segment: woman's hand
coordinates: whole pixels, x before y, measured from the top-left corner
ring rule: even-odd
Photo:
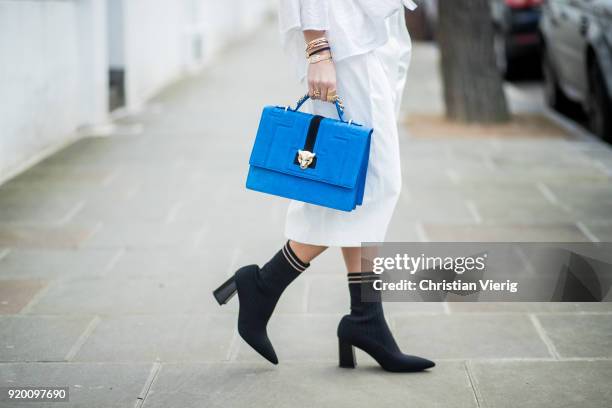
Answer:
[[[336,71],[334,61],[329,59],[318,62],[309,64],[308,69],[307,78],[308,82],[309,94],[313,99],[318,99],[324,101],[328,101],[328,95],[335,95],[336,89]],[[329,50],[316,55],[324,57],[330,56]]]

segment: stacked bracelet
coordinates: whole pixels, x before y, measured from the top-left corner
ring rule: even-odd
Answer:
[[[319,54],[317,55],[313,55],[309,57],[308,58],[308,62],[311,64],[315,64],[319,62],[325,61],[332,60],[332,56],[330,54],[326,55],[323,55]]]
[[[325,46],[327,47],[320,48],[313,51],[308,54],[308,57],[310,57],[314,55],[318,54],[324,51],[330,51],[330,47],[329,46]]]
[[[327,38],[321,37],[311,41],[307,43],[306,50],[306,56],[310,64],[314,64],[323,61],[333,60],[331,54],[324,55],[320,54],[325,51],[330,51],[330,47]]]
[[[323,44],[327,44],[328,42],[327,38],[323,37],[319,37],[307,43],[306,51],[315,47],[317,47]]]
[[[307,58],[326,49],[328,50],[330,49],[328,40],[324,37],[320,37],[309,42],[308,43],[306,47],[306,54]]]

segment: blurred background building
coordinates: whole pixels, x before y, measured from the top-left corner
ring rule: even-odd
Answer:
[[[274,0],[235,0],[231,2],[206,0],[0,0],[0,157],[0,183],[78,137],[80,129],[104,125],[111,111],[118,109],[137,111],[145,101],[167,84],[190,72],[197,71],[211,61],[214,55],[226,45],[250,33],[275,6]]]

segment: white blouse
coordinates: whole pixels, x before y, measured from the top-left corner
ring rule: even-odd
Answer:
[[[279,20],[282,42],[288,56],[297,68],[297,77],[301,80],[306,76],[307,64],[304,53],[305,45],[302,30],[313,30],[326,31],[334,59],[338,61],[349,57],[366,53],[384,45],[389,39],[388,29],[386,23],[387,18],[405,6],[410,10],[414,10],[418,6],[411,0],[280,0],[279,15]]]

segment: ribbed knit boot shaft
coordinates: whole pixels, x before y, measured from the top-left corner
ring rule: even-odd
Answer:
[[[382,313],[381,292],[374,289],[373,284],[374,281],[378,276],[371,272],[365,273],[354,273],[348,275],[349,283],[351,314],[355,316],[360,315],[376,313]]]
[[[292,250],[288,242],[285,246],[279,251],[259,270],[257,279],[258,285],[265,292],[274,295],[280,295],[288,285],[300,275],[310,264],[301,261]]]
[[[351,312],[349,316],[350,321],[355,325],[354,328],[360,336],[365,336],[383,345],[390,351],[397,351],[399,349],[392,336],[385,320],[380,291],[375,290],[372,283],[379,277],[371,272],[356,274],[349,274],[349,290],[351,301]]]

